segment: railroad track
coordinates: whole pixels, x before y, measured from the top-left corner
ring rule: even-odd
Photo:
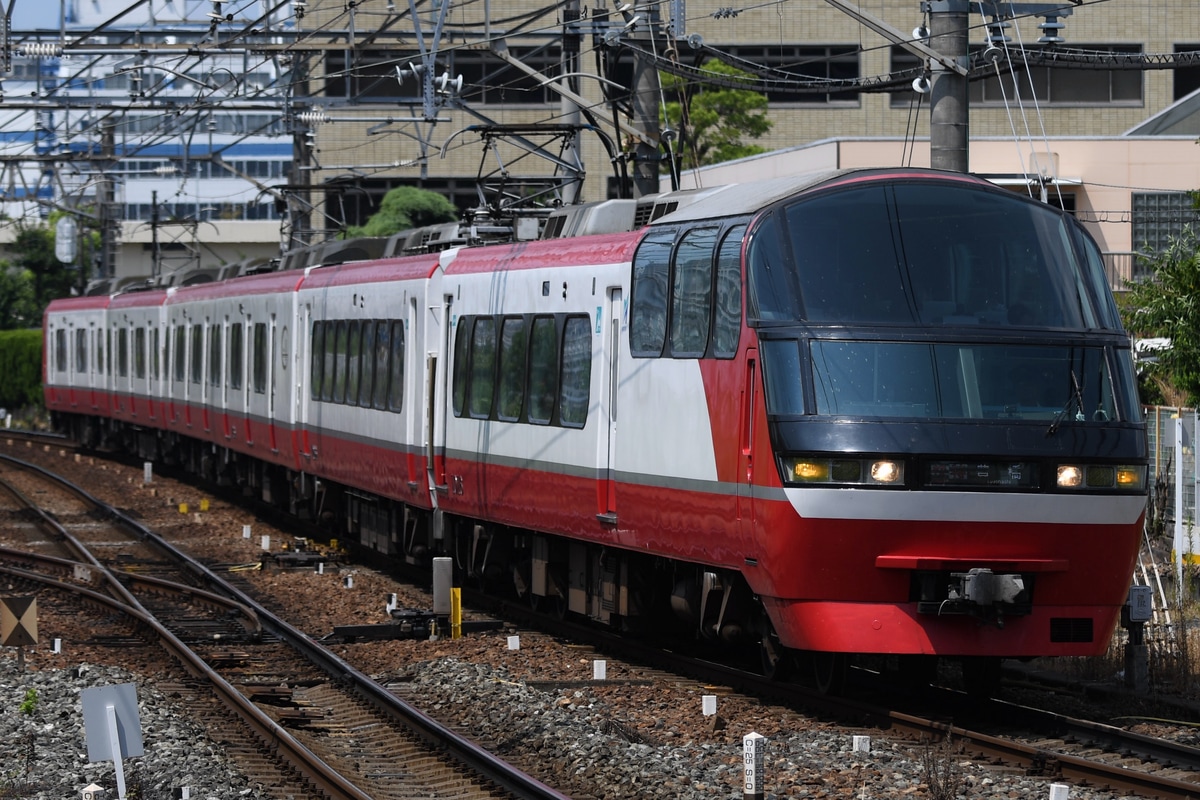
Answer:
[[[306,785],[312,796],[381,800],[412,797],[563,798],[561,794],[516,769],[406,703],[226,583],[218,576],[127,516],[39,467],[0,455],[0,485],[14,513],[33,519],[40,534],[26,531],[33,551],[0,548],[0,567],[11,580],[76,594],[88,604],[119,613],[140,631],[147,631],[184,666],[191,678],[184,686],[194,696],[200,686],[209,687],[277,759],[269,786]]]

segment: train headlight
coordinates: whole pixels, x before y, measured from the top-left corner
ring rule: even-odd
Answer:
[[[839,458],[792,456],[781,459],[783,476],[787,483],[810,485],[903,485],[904,479],[903,463],[886,459],[854,458]]]
[[[1147,467],[1138,465],[1059,465],[1057,469],[1057,484],[1060,489],[1087,489],[1096,490],[1105,489],[1135,492],[1145,491]]]

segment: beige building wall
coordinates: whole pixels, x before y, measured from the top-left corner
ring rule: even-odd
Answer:
[[[687,19],[675,48],[679,60],[690,64],[696,55],[685,39],[693,34],[714,47],[816,45],[851,47],[860,50],[860,76],[867,78],[890,73],[892,42],[822,0],[756,5],[730,13],[731,5],[718,0],[693,0],[685,4]],[[319,127],[316,158],[326,168],[312,173],[317,184],[356,164],[367,164],[366,176],[470,178],[480,169],[480,141],[474,134],[458,134],[443,158],[437,148],[451,136],[482,120],[446,107],[434,126],[398,122],[368,135],[370,125],[338,124]],[[972,140],[994,137],[1078,137],[1117,136],[1173,102],[1173,71],[1164,69],[1140,72],[1141,100],[1106,104],[1034,104],[1028,95],[1005,104],[972,105],[969,122]],[[893,103],[890,95],[863,93],[853,101],[771,103],[772,132],[757,142],[771,151],[833,139],[929,137],[929,99],[918,108]],[[1176,0],[1140,0],[1134,2],[1086,4],[1062,18],[1064,46],[1137,45],[1146,53],[1171,53],[1179,46],[1200,46],[1200,16]],[[526,24],[514,21],[524,12],[548,7],[542,0],[518,0],[491,6],[493,24],[485,29],[483,4],[452,5],[441,49],[481,46],[488,33],[516,45],[538,41],[537,33],[554,34],[561,30],[561,18],[556,10]],[[356,31],[387,31],[374,39],[373,46],[416,48],[417,39],[404,4],[394,4],[395,12],[387,11],[387,0],[365,0],[354,5]],[[858,7],[904,33],[923,23],[918,0],[859,0]],[[588,175],[585,198],[603,199],[612,164],[596,136],[584,134],[581,145]],[[515,100],[512,104],[480,106],[480,112],[506,123],[559,122],[558,104],[529,106]],[[347,25],[346,4],[340,0],[314,0],[300,25],[305,29]],[[626,138],[614,131],[611,112],[602,105],[598,82],[584,78],[581,91],[593,104],[604,131],[619,142]],[[1041,17],[1014,20],[1005,31],[1015,45],[1036,45]],[[970,16],[972,45],[985,42],[985,18]],[[581,69],[594,72],[593,41],[585,36],[581,56]],[[420,126],[434,148],[421,154],[414,135]],[[420,109],[389,107],[385,110],[399,119]],[[432,18],[424,12],[422,30],[428,44]],[[378,119],[381,109],[346,111]],[[515,153],[506,153],[499,161],[513,166]],[[589,14],[605,7],[590,3]]]

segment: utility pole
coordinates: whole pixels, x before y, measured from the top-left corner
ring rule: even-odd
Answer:
[[[631,19],[633,27],[630,38],[640,46],[640,52],[635,51],[632,103],[634,125],[641,130],[643,137],[637,141],[634,154],[633,185],[635,197],[642,197],[659,192],[660,139],[659,104],[661,97],[661,88],[658,70],[653,58],[644,54],[647,49],[652,54],[657,53],[657,41],[659,17],[658,4],[635,7],[635,16]]]
[[[159,208],[157,200],[158,190],[152,190],[151,219],[152,245],[152,263],[151,278],[157,280],[161,273],[161,251],[159,241]]]
[[[561,46],[561,71],[563,88],[573,93],[578,93],[578,84],[579,58],[581,35],[580,26],[580,0],[567,0],[563,10],[564,25]],[[581,120],[580,108],[573,98],[564,92],[561,96],[561,123],[578,127]],[[560,195],[561,202],[565,205],[570,205],[578,202],[581,180],[565,180],[562,185]],[[563,159],[572,163],[582,163],[579,152],[579,138],[577,134],[571,138],[561,154]]]
[[[101,242],[100,251],[97,255],[96,277],[101,279],[115,277],[115,258],[117,242],[117,230],[119,223],[115,215],[115,178],[112,173],[116,166],[114,125],[105,123],[101,133],[101,165],[96,193],[97,213],[100,229]]]
[[[931,60],[932,79],[930,104],[930,163],[933,168],[965,173],[969,171],[969,110],[968,81],[965,74],[948,69],[938,61]],[[966,68],[969,57],[968,25],[970,8],[968,0],[927,0],[930,22],[930,43],[933,48]]]

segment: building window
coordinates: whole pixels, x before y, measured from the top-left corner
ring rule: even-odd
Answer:
[[[1160,252],[1167,250],[1171,240],[1180,237],[1186,228],[1194,225],[1200,218],[1200,213],[1194,208],[1191,192],[1134,192],[1131,197],[1132,209],[1132,242],[1134,250]]]
[[[1032,66],[1026,71],[1019,60],[1019,53],[1015,52],[1012,71],[1002,62],[1000,77],[992,73],[988,77],[971,81],[969,85],[969,104],[974,106],[1001,105],[1021,100],[1035,100],[1042,105],[1141,105],[1143,101],[1143,80],[1141,71],[1116,69]],[[893,47],[891,51],[891,73],[920,69],[924,65],[924,60],[900,47]],[[1099,54],[1140,54],[1143,48],[1136,45],[1085,45],[1072,46],[1072,51],[1088,51]],[[891,94],[891,106],[908,107],[916,94],[910,90]],[[983,48],[979,45],[971,47],[973,54]],[[927,102],[928,95],[921,98]]]
[[[771,103],[808,104],[858,104],[859,92],[851,90],[824,92],[814,90],[814,86],[827,81],[855,81],[861,77],[859,50],[858,45],[732,45],[716,47],[732,57],[730,63],[742,70],[758,75],[767,81],[762,92]],[[790,82],[798,85],[789,87]]]
[[[1200,66],[1180,66],[1172,70],[1173,82],[1173,99],[1177,101],[1190,94],[1200,88]],[[1200,44],[1179,44],[1174,47],[1176,53],[1193,53],[1200,50]]]

